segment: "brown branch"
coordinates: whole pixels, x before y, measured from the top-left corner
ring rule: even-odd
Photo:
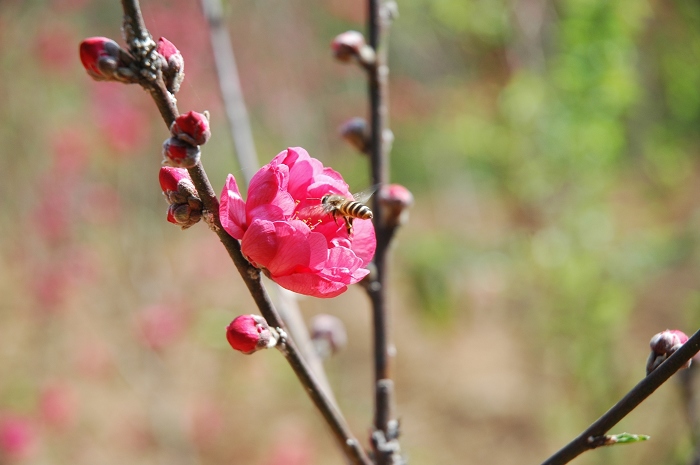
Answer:
[[[201,163],[200,161],[188,171],[208,215],[210,227],[218,236],[238,270],[261,313],[270,325],[284,330],[285,326],[262,284],[260,271],[249,263],[242,254],[239,242],[228,234],[222,227],[219,218],[219,202]],[[352,434],[343,417],[326,395],[307,364],[300,354],[292,339],[288,338],[283,345],[282,352],[314,403],[329,425],[336,439],[348,458],[356,465],[373,465],[357,440]],[[141,83],[149,92],[155,101],[168,128],[179,114],[174,100],[165,87],[160,70],[156,68],[155,79],[151,80],[149,74],[154,63],[149,57],[149,53],[138,52],[134,58],[144,57],[145,63],[141,62],[144,79]],[[153,42],[143,22],[138,0],[121,0],[125,15],[124,22],[125,37],[130,49],[143,46],[144,43]]]
[[[642,380],[622,399],[577,437],[555,454],[542,463],[542,465],[562,465],[569,462],[579,455],[595,446],[595,438],[604,435],[614,426],[634,409],[683,366],[700,350],[700,329],[678,350],[651,373]]]
[[[393,235],[394,227],[387,226],[380,203],[380,195],[375,195],[373,203],[374,222],[377,240],[377,245],[374,260],[374,275],[368,289],[373,311],[375,382],[374,430],[372,434],[372,443],[377,463],[381,465],[400,462],[396,423],[393,419],[393,402],[394,392],[390,372],[389,318],[386,301],[387,267],[387,252]],[[371,177],[373,185],[384,186],[388,183],[389,163],[389,148],[385,135],[388,123],[388,76],[387,53],[384,36],[389,23],[386,17],[386,6],[381,0],[368,0],[368,44],[375,52],[376,60],[365,67],[368,74],[368,89],[370,108],[370,140],[369,151],[371,162]]]

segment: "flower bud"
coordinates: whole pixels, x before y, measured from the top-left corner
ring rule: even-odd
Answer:
[[[366,154],[369,152],[370,140],[369,128],[365,119],[359,117],[355,117],[347,121],[340,126],[339,131],[341,135],[348,143],[359,151]]]
[[[342,62],[349,62],[355,59],[364,66],[372,65],[376,60],[376,56],[373,48],[367,44],[364,37],[360,32],[354,31],[347,31],[336,36],[331,43],[332,50],[335,58]]]
[[[116,70],[119,57],[119,45],[114,41],[105,37],[92,37],[82,41],[79,48],[81,62],[88,73],[94,80],[111,80],[114,72]]]
[[[180,181],[186,181],[192,183],[191,179],[187,170],[183,168],[179,168],[164,166],[159,170],[159,182],[164,193],[171,191],[177,191]]]
[[[160,37],[157,42],[156,53],[160,55],[162,64],[161,67],[165,81],[166,87],[170,93],[174,94],[178,92],[181,84],[184,78],[184,59],[179,51],[170,41],[163,37]]]
[[[202,214],[203,205],[198,195],[187,170],[183,168],[177,168],[164,166],[160,168],[159,177],[160,184],[167,201],[170,205],[168,209],[167,220],[172,223],[179,225],[185,230],[200,221]]]
[[[136,78],[133,73],[128,67],[124,60],[129,55],[114,41],[105,37],[92,37],[82,41],[79,50],[81,62],[89,75],[94,79],[98,81],[110,81],[135,82]]]
[[[390,184],[381,188],[379,194],[379,204],[382,209],[382,220],[388,226],[393,228],[404,224],[408,219],[408,209],[413,203],[413,197],[410,191],[403,186],[398,184]]]
[[[651,353],[647,361],[646,369],[648,374],[655,370],[659,365],[679,349],[688,339],[687,335],[678,330],[665,330],[653,336],[650,342]],[[688,368],[692,362],[690,360],[681,368]]]
[[[211,135],[209,125],[208,114],[206,111],[204,114],[191,111],[177,117],[170,129],[172,136],[177,138],[192,145],[202,145],[207,142]]]
[[[311,324],[312,340],[317,352],[322,359],[327,358],[343,349],[347,342],[347,334],[343,322],[338,318],[334,316],[326,314],[320,314],[311,319]]]
[[[201,152],[198,145],[192,145],[172,136],[163,143],[163,165],[167,166],[185,168],[192,168],[198,163],[201,157]]]
[[[277,344],[278,338],[277,332],[269,327],[265,319],[258,315],[251,314],[236,317],[228,326],[226,330],[226,336],[228,341],[232,348],[245,354],[250,354],[262,349],[272,348]]]

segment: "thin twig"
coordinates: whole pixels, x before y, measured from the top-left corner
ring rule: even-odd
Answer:
[[[250,121],[242,93],[241,86],[233,49],[224,22],[220,0],[201,0],[203,10],[209,24],[210,40],[213,52],[221,94],[239,164],[244,176],[249,183],[259,167]]]
[[[200,162],[188,171],[206,211],[209,211],[210,227],[218,236],[242,277],[262,315],[271,326],[284,329],[285,325],[279,316],[262,284],[260,270],[252,266],[244,257],[241,251],[239,242],[228,234],[222,227],[219,218],[219,202]],[[326,395],[291,338],[285,341],[282,352],[314,403],[329,425],[336,439],[347,456],[353,463],[361,465],[373,465],[365,452],[350,431],[343,417]],[[162,76],[158,75],[156,82],[145,86],[158,105],[165,123],[168,128],[179,114],[173,99],[167,91],[162,82]],[[133,33],[140,38],[149,38],[152,43],[151,37],[143,23],[138,0],[121,0],[125,15],[124,22],[125,34],[129,43],[129,35]],[[161,108],[162,101],[168,103]]]
[[[594,448],[594,438],[605,434],[665,382],[700,350],[700,329],[679,349],[650,374],[642,380],[622,399],[577,437],[555,454],[542,463],[542,465],[564,465],[587,450]]]
[[[388,314],[386,302],[387,264],[387,253],[393,232],[393,228],[386,227],[378,194],[373,201],[374,222],[377,240],[377,245],[374,260],[375,276],[368,288],[373,310],[375,381],[375,402],[373,444],[376,460],[379,465],[394,463],[398,454],[396,438],[396,426],[392,427],[393,407],[393,383],[390,378],[390,351]],[[373,185],[384,186],[388,181],[388,149],[384,135],[388,121],[388,71],[386,49],[382,43],[385,24],[382,17],[383,3],[379,0],[368,0],[368,43],[375,51],[376,61],[371,65],[366,67],[368,73],[370,110],[370,142],[371,176]],[[386,443],[392,441],[392,447],[385,448]]]

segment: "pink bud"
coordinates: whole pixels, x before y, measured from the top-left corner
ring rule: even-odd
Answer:
[[[196,190],[187,170],[183,168],[178,168],[165,166],[160,168],[159,177],[160,185],[169,204],[167,215],[167,221],[180,226],[185,230],[201,220],[203,205],[199,198]]]
[[[179,55],[181,57],[180,51],[176,47],[174,44],[164,37],[160,37],[157,42],[156,52],[162,56],[168,61],[178,56]]]
[[[360,32],[354,31],[347,31],[336,36],[331,43],[332,50],[335,58],[342,62],[349,62],[354,59],[366,66],[374,63],[376,59],[374,49],[366,44],[365,38]]]
[[[170,128],[172,136],[180,139],[192,145],[202,145],[207,142],[211,135],[208,118],[206,114],[191,111],[177,117]]]
[[[194,146],[172,136],[163,143],[163,165],[172,167],[191,168],[195,166],[199,161],[201,157],[201,152],[198,146]]]
[[[88,73],[92,78],[99,81],[104,80],[118,80],[118,75],[117,70],[119,66],[120,52],[120,47],[116,42],[108,38],[102,37],[92,37],[82,41],[79,48],[81,62]]]
[[[156,51],[162,58],[162,70],[167,89],[173,94],[177,93],[184,78],[184,60],[180,52],[170,41],[163,37],[158,39]]]
[[[269,327],[265,319],[258,315],[238,315],[228,326],[226,332],[227,339],[232,348],[245,354],[251,354],[258,350],[273,347],[277,344],[277,337]]]
[[[651,338],[650,343],[651,353],[647,361],[646,369],[648,374],[655,370],[659,365],[674,353],[688,340],[688,336],[680,330],[666,330],[656,334]],[[691,363],[690,359],[682,368],[688,368]]]
[[[365,154],[369,152],[370,140],[369,128],[365,119],[359,117],[355,117],[343,123],[339,129],[341,136],[352,146],[361,152]]]
[[[405,223],[408,217],[408,209],[413,203],[413,197],[410,191],[403,186],[398,184],[390,184],[381,188],[379,195],[379,203],[383,211],[382,217],[385,224],[391,227],[399,226]]]
[[[191,179],[187,170],[183,168],[179,168],[167,166],[160,167],[159,178],[159,182],[164,193],[171,191],[177,191],[179,182],[184,179],[191,183]]]
[[[33,426],[27,418],[14,415],[4,415],[0,414],[0,462],[4,463],[2,458],[6,457],[11,460],[22,460],[27,458],[34,453],[36,446],[36,432]]]
[[[320,314],[311,319],[311,324],[312,340],[321,358],[327,358],[343,349],[347,342],[347,335],[343,321],[334,316],[327,314]]]

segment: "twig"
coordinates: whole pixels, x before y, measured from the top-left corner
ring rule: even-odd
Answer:
[[[638,383],[628,394],[572,441],[552,456],[542,463],[542,465],[560,465],[565,464],[584,452],[595,447],[595,438],[603,435],[633,410],[676,372],[700,350],[700,329],[679,349],[650,374]]]
[[[247,110],[244,101],[233,49],[224,22],[222,14],[222,8],[220,0],[202,0],[202,8],[209,24],[210,40],[216,65],[218,80],[230,131],[232,137],[240,167],[248,183],[259,168],[255,146]]]
[[[379,465],[394,463],[398,454],[396,438],[398,433],[393,418],[393,383],[390,378],[389,365],[390,360],[388,332],[388,314],[386,306],[387,252],[394,229],[386,226],[377,194],[373,202],[374,221],[377,240],[377,245],[374,260],[375,276],[368,288],[373,310],[375,381],[375,406],[373,444],[376,460]],[[374,49],[376,58],[374,63],[366,67],[368,73],[370,110],[370,153],[372,185],[386,186],[388,179],[388,147],[384,136],[388,121],[388,71],[386,49],[382,43],[386,25],[383,8],[386,6],[379,0],[368,0],[368,43]],[[392,442],[392,447],[385,447],[387,442]]]
[[[262,315],[271,326],[284,329],[285,325],[279,316],[262,284],[260,271],[252,266],[244,257],[241,251],[239,242],[228,234],[222,227],[219,218],[219,203],[200,161],[192,168],[188,169],[190,176],[209,215],[211,228],[218,236],[242,277]],[[347,456],[353,463],[363,465],[372,465],[365,452],[350,431],[344,419],[324,392],[305,361],[300,355],[296,346],[291,338],[286,340],[282,352],[312,400],[330,426],[334,436]],[[126,41],[131,51],[132,45],[141,46],[144,41],[153,41],[143,22],[138,0],[121,0],[125,15],[124,20],[124,32]],[[144,84],[156,102],[168,128],[179,114],[173,99],[166,89],[159,73],[156,81]]]
[[[693,447],[693,452],[688,462],[689,465],[700,465],[700,420],[698,416],[698,405],[695,379],[697,376],[698,365],[694,362],[689,368],[679,373],[679,382],[683,404]]]

